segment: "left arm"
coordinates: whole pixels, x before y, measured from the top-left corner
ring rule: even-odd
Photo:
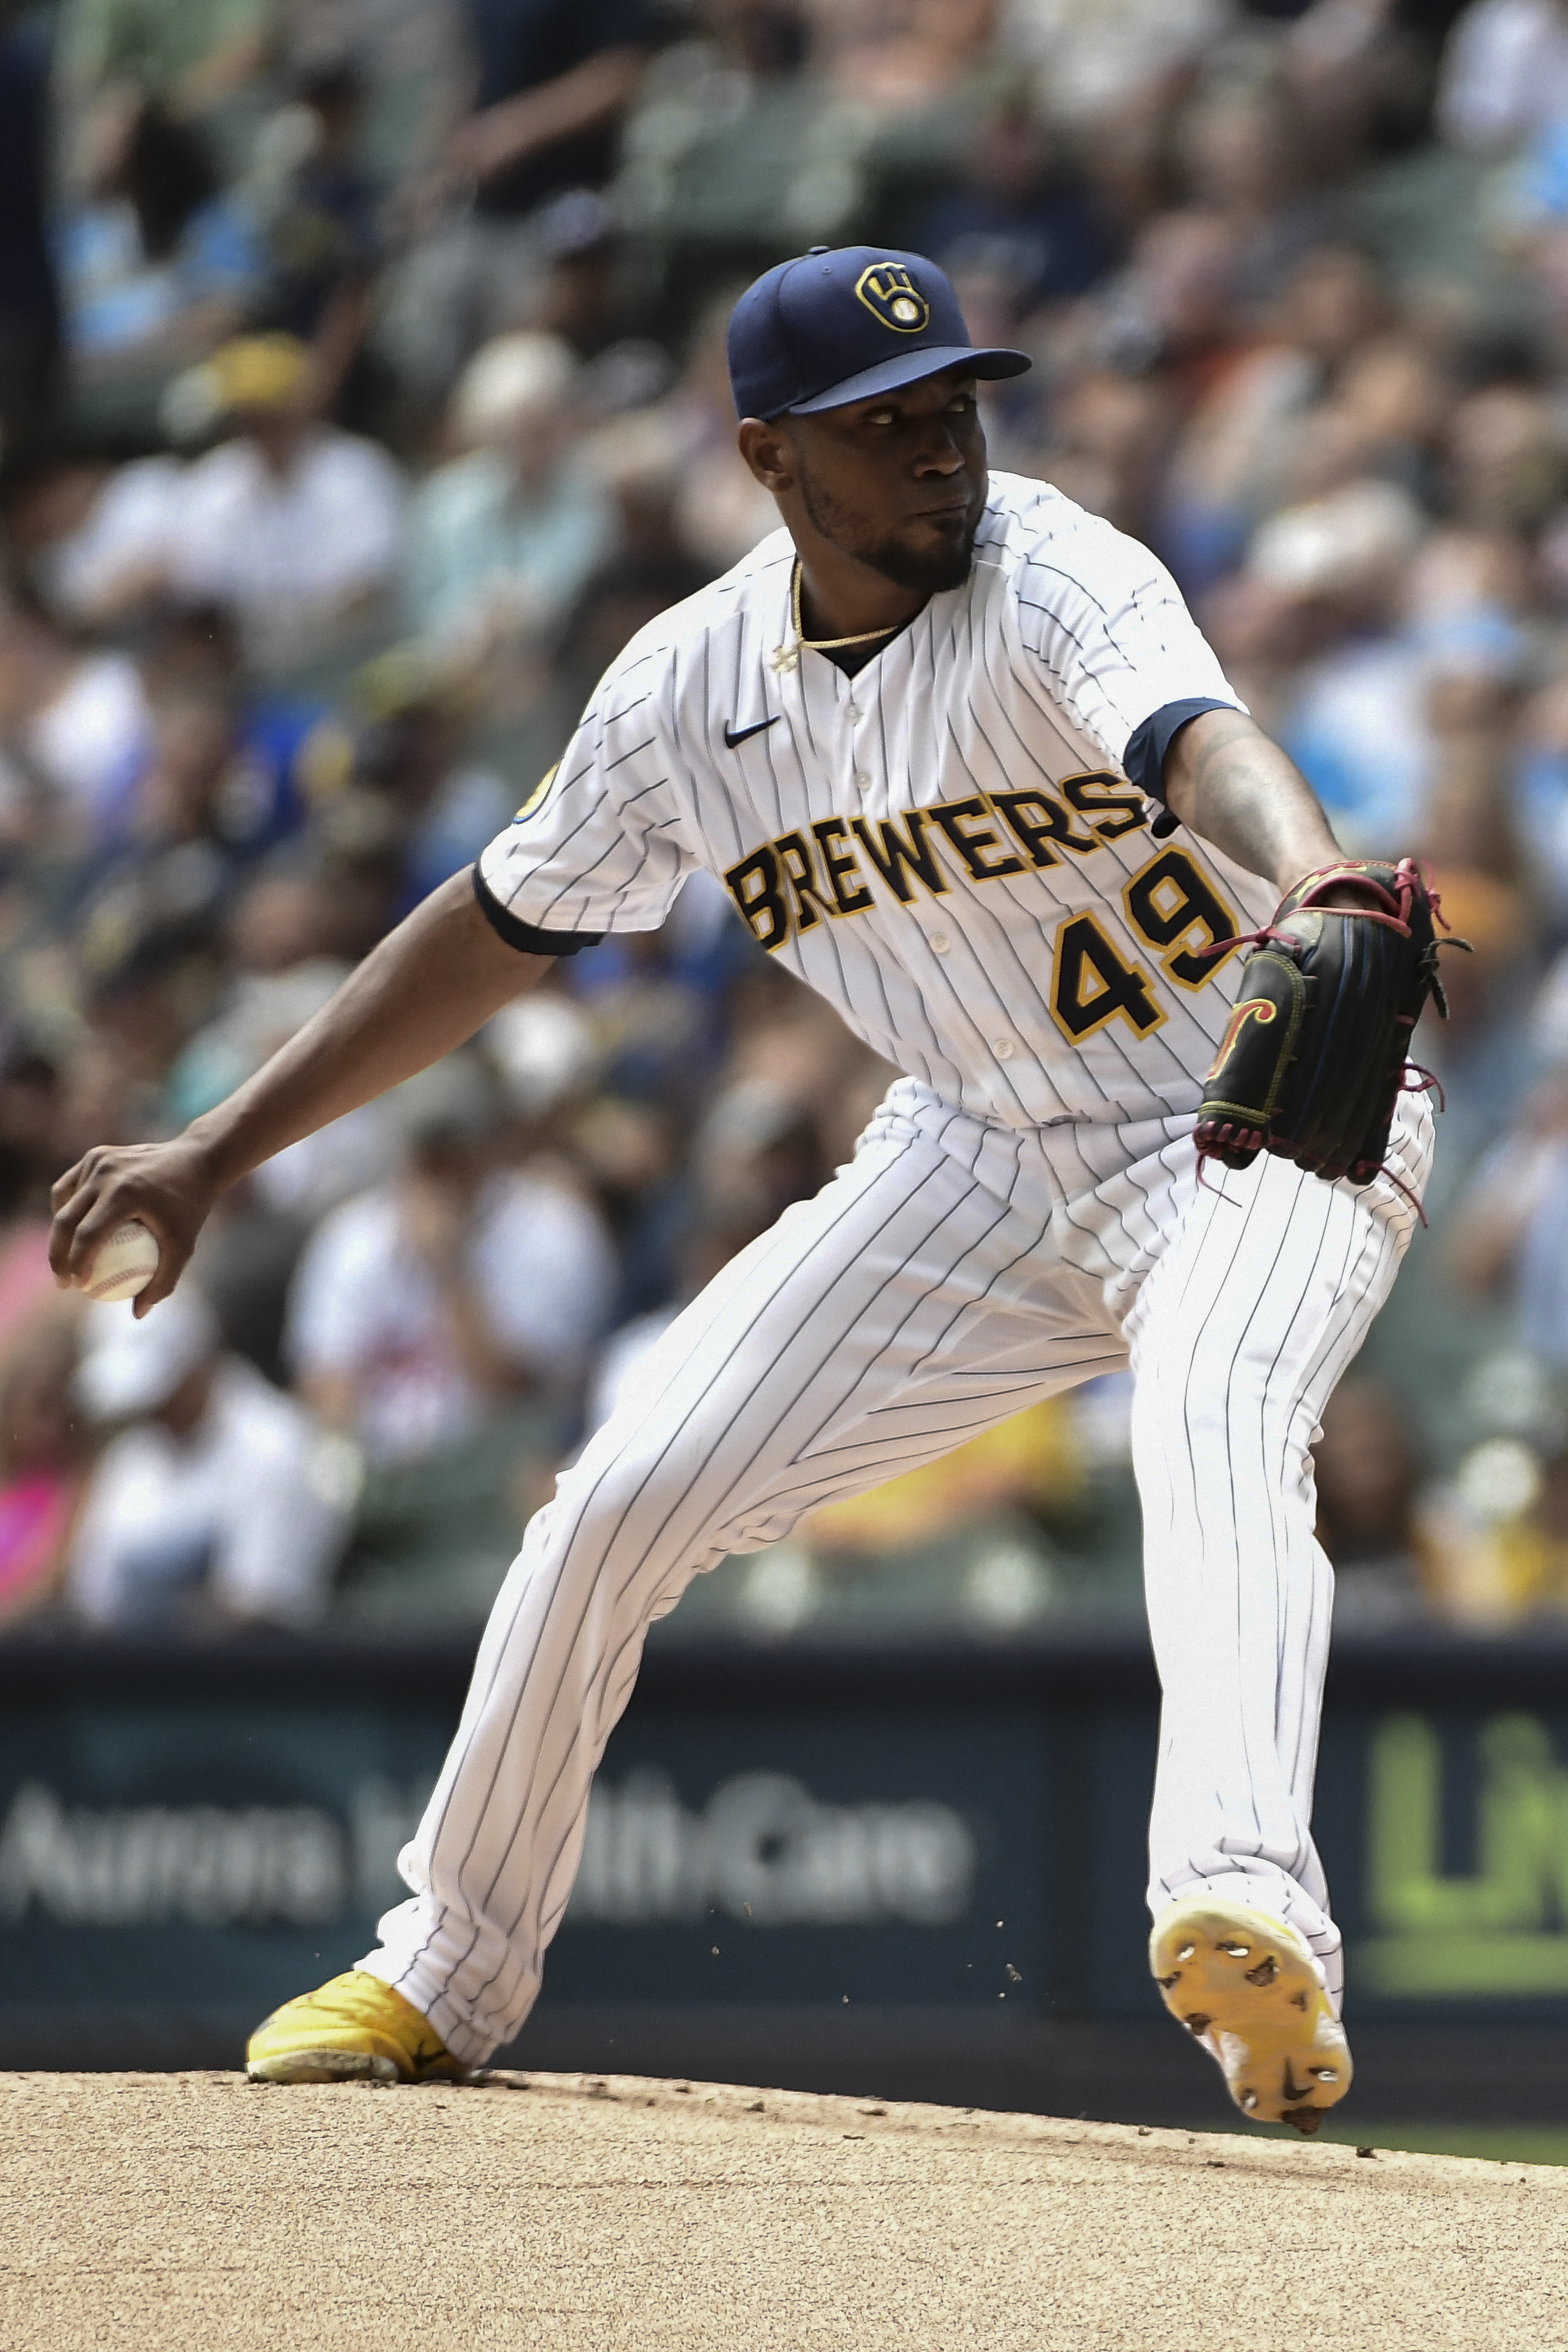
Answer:
[[[1306,874],[1343,862],[1343,856],[1313,792],[1289,758],[1241,711],[1215,709],[1196,716],[1175,736],[1166,759],[1164,779],[1167,805],[1181,823],[1243,867],[1271,881],[1282,895]]]

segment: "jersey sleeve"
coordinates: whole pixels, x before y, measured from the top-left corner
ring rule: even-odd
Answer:
[[[685,877],[698,862],[685,839],[671,787],[672,766],[643,662],[606,677],[561,760],[522,804],[511,824],[480,856],[477,878],[485,895],[519,927],[557,935],[653,929],[662,925]]]
[[[1018,578],[1019,614],[1022,642],[1074,723],[1114,765],[1122,765],[1130,740],[1145,720],[1170,705],[1197,702],[1244,709],[1166,569],[1148,550],[1104,521],[1062,501],[1066,516],[1038,532],[1020,559]]]

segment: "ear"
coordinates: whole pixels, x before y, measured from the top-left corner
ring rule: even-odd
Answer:
[[[737,444],[745,462],[759,484],[775,496],[792,488],[796,478],[790,452],[780,421],[765,422],[755,418],[747,418],[738,426]]]

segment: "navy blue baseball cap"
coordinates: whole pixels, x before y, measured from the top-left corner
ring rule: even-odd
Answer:
[[[821,247],[765,272],[742,296],[732,315],[727,338],[730,379],[737,416],[768,419],[785,413],[812,414],[884,393],[961,363],[978,378],[996,379],[1020,374],[1031,366],[1030,356],[1017,350],[973,347],[953,286],[937,265],[918,254],[858,246],[836,249]]]

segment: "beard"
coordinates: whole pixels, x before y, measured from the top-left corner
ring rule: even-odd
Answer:
[[[960,588],[969,577],[983,504],[956,531],[939,536],[923,548],[911,547],[894,535],[878,535],[866,519],[826,489],[802,467],[800,475],[800,495],[812,526],[835,546],[901,588],[925,595]]]

